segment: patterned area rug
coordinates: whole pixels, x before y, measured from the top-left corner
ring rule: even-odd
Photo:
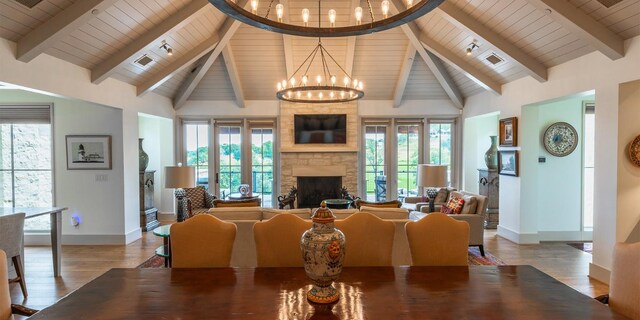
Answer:
[[[506,265],[503,261],[489,253],[485,249],[485,256],[483,257],[481,256],[478,247],[469,247],[468,261],[470,265]],[[138,266],[137,268],[164,268],[164,258],[154,255],[146,261]]]
[[[566,244],[575,248],[591,254],[592,252],[592,242],[579,242],[575,243],[568,243]]]

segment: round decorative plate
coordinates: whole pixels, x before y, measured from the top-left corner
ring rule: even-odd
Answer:
[[[629,147],[629,155],[631,162],[635,165],[640,167],[640,135],[633,140]]]
[[[576,129],[566,122],[558,122],[549,126],[545,131],[543,137],[543,143],[546,150],[551,154],[555,156],[562,157],[569,155],[576,149],[578,142],[578,135]]]

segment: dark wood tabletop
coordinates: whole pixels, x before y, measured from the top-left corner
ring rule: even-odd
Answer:
[[[395,319],[594,319],[625,319],[593,299],[578,292],[530,266],[471,266],[467,267],[377,267],[345,268],[336,286],[341,294],[340,300],[332,305],[316,305],[306,301],[305,292],[310,286],[303,268],[254,268],[186,269],[112,269],[29,319]]]

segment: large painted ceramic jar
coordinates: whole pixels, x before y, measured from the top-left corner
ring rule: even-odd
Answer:
[[[301,240],[301,246],[304,262],[305,271],[308,277],[315,283],[307,293],[307,298],[311,301],[317,303],[331,303],[339,300],[339,294],[336,289],[332,286],[332,282],[338,279],[341,272],[345,253],[345,238],[343,233],[334,226],[335,217],[323,200],[320,208],[316,209],[312,215],[313,227],[303,233]]]

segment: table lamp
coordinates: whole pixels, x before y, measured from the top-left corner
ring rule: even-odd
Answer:
[[[427,195],[429,198],[429,209],[431,213],[435,210],[434,205],[434,201],[436,196],[438,192],[438,187],[445,187],[447,184],[447,165],[442,165],[420,164],[417,169],[417,186],[420,187],[426,188]]]
[[[184,207],[183,202],[185,195],[183,188],[192,188],[196,186],[195,179],[195,167],[183,166],[179,163],[178,166],[169,166],[165,167],[165,188],[175,188],[175,196],[178,201],[177,220],[179,222],[186,220],[186,214],[183,209]]]

